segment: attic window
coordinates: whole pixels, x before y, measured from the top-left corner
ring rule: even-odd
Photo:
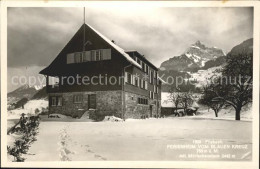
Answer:
[[[111,49],[98,49],[100,50],[95,50],[80,52],[73,53],[67,54],[67,64],[76,63],[88,62],[93,61],[110,60],[111,60]]]
[[[75,61],[75,63],[79,63],[83,62],[83,53],[75,53],[74,57]]]

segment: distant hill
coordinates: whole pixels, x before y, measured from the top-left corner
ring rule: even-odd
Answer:
[[[237,55],[239,53],[253,53],[253,38],[251,38],[249,39],[244,41],[238,45],[232,48],[230,52],[229,51],[228,55]]]
[[[25,85],[24,85],[11,92],[10,91],[7,95],[8,99],[8,104],[16,103],[17,102],[25,98],[29,100],[37,93],[41,91],[42,90],[42,86],[36,86],[38,85],[32,86],[31,86],[27,84]]]
[[[44,87],[39,90],[38,91],[38,92],[33,95],[31,99],[42,99],[47,98],[46,87],[47,86]]]

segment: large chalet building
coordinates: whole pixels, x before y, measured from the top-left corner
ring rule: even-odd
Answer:
[[[142,55],[136,51],[125,51],[93,28],[87,24],[83,24],[77,32],[48,67],[39,72],[46,76],[46,87],[49,99],[49,113],[58,113],[75,117],[80,117],[90,109],[103,114],[112,114],[121,118],[130,118],[153,117],[160,116],[161,106],[161,86],[162,82],[158,76],[158,69]],[[50,77],[56,77],[59,81],[55,84],[50,84]],[[77,76],[90,83],[76,83]]]

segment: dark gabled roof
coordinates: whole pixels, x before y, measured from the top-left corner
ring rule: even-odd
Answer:
[[[86,35],[86,33],[91,33],[98,37],[103,39],[107,44],[113,48],[118,52],[129,62],[135,66],[141,69],[141,65],[140,65],[134,60],[121,48],[115,44],[88,24],[83,24],[80,28],[72,38],[66,45],[58,55],[49,66],[39,72],[40,74],[54,76],[60,75],[66,73],[70,73],[70,71],[80,70],[84,69],[84,65],[77,64],[77,65],[72,64],[70,65],[66,64],[66,60],[65,58],[68,53],[79,52],[83,50],[83,40],[84,30]]]
[[[147,59],[145,59],[147,58],[143,56],[145,55],[140,54],[138,51],[134,50],[130,50],[125,52],[130,55],[132,55],[133,54],[142,60],[143,60],[156,70],[158,70],[158,68],[154,65]]]

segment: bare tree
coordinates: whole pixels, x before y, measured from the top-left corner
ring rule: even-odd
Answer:
[[[253,57],[251,53],[246,53],[245,52],[235,55],[229,55],[227,58],[227,63],[222,72],[222,77],[217,80],[217,83],[212,91],[216,94],[216,97],[212,99],[214,100],[212,101],[220,102],[224,102],[226,105],[231,106],[235,109],[236,115],[235,113],[235,118],[236,120],[240,120],[240,115],[242,107],[246,105],[251,102],[252,102],[252,88],[253,76],[252,78],[253,70]]]
[[[181,104],[182,99],[180,89],[175,89],[177,90],[172,89],[168,92],[170,93],[169,97],[169,101],[173,103],[174,103],[175,110],[177,113],[178,108]]]
[[[188,91],[189,92],[182,92],[181,99],[181,103],[184,109],[184,112],[186,112],[187,108],[191,106],[193,103],[193,99],[192,92]]]
[[[191,91],[182,90],[179,88],[173,88],[169,91],[170,93],[169,99],[173,104],[174,102],[175,110],[177,113],[177,109],[180,108],[180,107],[184,109],[184,112],[186,112],[187,108],[193,104],[193,100],[192,93]]]
[[[218,117],[218,112],[223,108],[225,104],[224,101],[220,100],[214,101],[216,100],[212,100],[217,96],[214,91],[217,89],[215,89],[213,84],[209,84],[211,85],[204,86],[203,89],[203,96],[200,100],[200,103],[205,105],[212,109],[214,112],[216,117]]]

